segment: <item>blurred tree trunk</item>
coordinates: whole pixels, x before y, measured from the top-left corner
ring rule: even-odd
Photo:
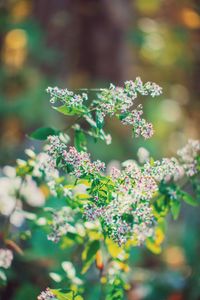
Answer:
[[[77,82],[78,81],[91,82],[91,80],[107,81],[107,80],[119,83],[125,79],[129,63],[128,58],[129,57],[126,42],[126,36],[130,19],[130,0],[121,0],[115,1],[101,0],[97,1],[93,0],[82,0],[71,1],[61,0],[57,1],[51,0],[33,1],[35,15],[44,29],[47,31],[49,44],[63,50],[64,48],[64,57],[62,57],[62,64],[57,67],[65,78],[66,75],[70,80]]]

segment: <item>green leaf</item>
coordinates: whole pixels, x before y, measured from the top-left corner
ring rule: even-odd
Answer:
[[[170,204],[171,208],[171,212],[174,220],[176,220],[178,217],[180,212],[181,204],[179,200],[171,200]]]
[[[80,115],[87,112],[86,107],[84,106],[80,108],[74,107],[73,108],[71,107],[65,106],[67,105],[61,105],[63,106],[55,107],[53,105],[53,109],[54,109],[59,112],[65,115],[71,116],[76,115]]]
[[[112,285],[110,284],[108,288],[109,288],[107,292],[106,299],[107,300],[123,300],[124,298],[124,286],[123,282],[121,278],[115,278],[114,283],[113,281]]]
[[[59,135],[60,131],[52,128],[50,127],[43,127],[41,128],[40,128],[36,130],[30,134],[28,136],[33,139],[40,140],[45,140],[49,137],[47,136],[54,135]]]
[[[88,272],[87,271],[92,263],[95,259],[96,254],[100,247],[100,245],[99,240],[95,240],[91,242],[90,242],[85,249],[82,254],[82,258],[84,263],[83,266],[82,270],[82,274],[86,272]]]
[[[167,195],[164,195],[160,194],[153,204],[154,208],[154,213],[156,217],[157,218],[159,219],[160,217],[164,217],[168,214],[169,208],[169,204],[168,197],[165,196]]]
[[[118,115],[117,115],[120,121],[121,120],[122,120],[126,118],[130,113],[128,112],[124,112],[126,113],[122,113]]]
[[[51,289],[51,292],[56,296],[55,300],[83,300],[82,296],[78,295],[72,290],[63,290],[65,289],[61,290]]]
[[[0,270],[0,286],[5,285],[6,285],[7,278],[5,272],[2,270]]]
[[[85,134],[81,131],[79,130],[75,130],[74,142],[75,146],[78,151],[87,151],[87,142]]]
[[[198,200],[194,198],[189,194],[186,192],[182,191],[181,194],[183,200],[188,204],[193,206],[197,206],[199,204]]]

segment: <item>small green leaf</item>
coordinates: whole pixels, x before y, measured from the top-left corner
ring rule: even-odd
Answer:
[[[2,270],[0,270],[0,286],[5,285],[6,285],[7,278],[5,272]]]
[[[40,140],[45,140],[49,137],[47,136],[54,135],[59,135],[60,131],[52,128],[50,127],[43,127],[41,128],[40,128],[36,130],[30,134],[28,136],[33,139]]]
[[[120,121],[121,120],[122,120],[126,118],[129,114],[129,112],[127,112],[117,115]]]
[[[188,204],[193,206],[197,206],[199,204],[198,200],[194,198],[189,194],[186,192],[182,191],[181,194],[183,200]]]
[[[56,296],[55,300],[83,300],[82,296],[78,295],[72,290],[67,290],[63,289],[61,290],[55,289],[51,289],[51,292]]]
[[[53,105],[53,109],[54,109],[59,112],[65,115],[70,116],[76,115],[80,115],[87,112],[86,107],[76,108],[78,107],[69,107],[65,105],[61,105],[63,106],[55,107]]]
[[[123,300],[124,298],[124,284],[121,278],[115,278],[114,282],[111,284],[109,284],[108,288],[109,288],[106,294],[106,300]]]
[[[87,142],[85,134],[81,131],[79,130],[75,130],[74,141],[75,146],[78,151],[87,151]]]
[[[174,220],[176,220],[178,217],[180,212],[181,204],[179,200],[171,200],[170,204],[171,208],[171,212]]]
[[[92,263],[95,259],[95,256],[100,247],[100,245],[99,240],[95,240],[91,242],[90,242],[85,249],[82,254],[82,258],[84,263],[82,271],[82,274],[84,274],[88,269]]]

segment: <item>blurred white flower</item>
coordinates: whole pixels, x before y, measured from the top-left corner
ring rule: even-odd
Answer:
[[[22,209],[22,203],[20,199],[17,199],[17,194],[20,188],[20,194],[29,205],[34,207],[38,207],[43,206],[44,202],[45,202],[45,198],[41,190],[37,186],[30,176],[27,176],[25,180],[22,185],[22,179],[16,176],[15,168],[9,166],[5,166],[3,170],[4,177],[0,177],[0,214],[7,216],[11,215],[10,219],[10,223],[18,227],[21,226],[24,220],[24,215]]]
[[[149,152],[146,148],[142,147],[141,146],[138,150],[137,154],[139,162],[142,164],[146,162],[149,158]]]
[[[31,206],[35,207],[39,207],[43,206],[45,202],[45,198],[43,193],[42,192],[38,187],[35,181],[32,180],[31,176],[27,176],[26,179],[26,180],[23,185],[21,190],[21,194],[25,199],[27,203]]]
[[[7,216],[8,215],[10,215],[15,206],[16,200],[16,192],[19,188],[21,179],[17,178],[2,177],[1,179],[0,177],[0,213]]]
[[[61,282],[62,281],[62,277],[58,274],[53,272],[50,272],[49,275],[55,282]]]
[[[105,137],[106,144],[109,145],[112,143],[112,138],[110,134],[107,134]]]
[[[14,212],[12,214],[10,218],[10,223],[17,227],[19,227],[23,224],[24,220],[25,219],[21,209],[21,207],[19,207],[17,208],[16,208]],[[18,206],[20,205],[21,206],[20,204],[22,203],[18,202]]]
[[[12,251],[8,249],[2,249],[4,248],[0,249],[0,267],[7,269],[10,267],[13,259],[13,255]]]
[[[79,285],[83,284],[83,281],[79,278],[76,276],[76,271],[72,263],[68,261],[65,261],[61,264],[64,271],[65,271],[67,276],[74,284]]]
[[[63,263],[61,264],[64,271],[66,272],[69,279],[73,279],[75,277],[76,273],[75,269],[72,263],[68,261],[63,261],[65,262],[61,262]]]

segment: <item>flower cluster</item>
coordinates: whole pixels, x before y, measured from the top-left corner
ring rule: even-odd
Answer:
[[[64,207],[61,210],[57,211],[53,211],[52,214],[51,228],[51,232],[48,236],[48,239],[56,243],[60,240],[61,237],[67,234],[67,233],[72,227],[69,223],[73,221],[73,217],[74,213],[69,207]]]
[[[131,237],[132,231],[133,233],[132,227],[128,222],[119,217],[119,218],[112,216],[113,217],[107,215],[106,213],[104,221],[108,229],[108,233],[111,238],[120,246],[127,242],[128,237]],[[110,210],[109,211],[110,213]],[[135,226],[134,227],[135,229]]]
[[[116,169],[112,169],[111,172],[112,179],[114,180],[116,188],[116,192],[119,193],[127,193],[132,196],[132,201],[135,203],[142,198],[143,199],[151,199],[153,195],[157,190],[157,184],[154,179],[151,175],[145,172],[138,166],[136,162],[129,160],[125,162],[121,165],[125,168],[117,174],[119,175],[117,177],[116,173]],[[113,177],[113,172],[115,175],[115,177]]]
[[[177,181],[183,177],[185,172],[182,163],[173,157],[155,161],[149,158],[149,154],[146,150],[142,166],[139,166],[135,161],[129,160],[123,163],[121,169],[112,167],[107,177],[105,179],[103,171],[106,165],[100,161],[91,162],[89,153],[82,151],[78,152],[75,147],[67,147],[58,136],[49,136],[48,154],[53,165],[56,170],[62,166],[62,170],[73,175],[77,178],[83,178],[89,174],[92,175],[90,185],[93,186],[93,180],[100,179],[103,175],[104,181],[96,189],[92,190],[92,188],[87,190],[89,199],[84,208],[84,212],[85,218],[90,221],[100,220],[103,230],[115,241],[120,245],[124,243],[130,236],[134,237],[139,245],[147,239],[146,238],[153,235],[155,222],[150,201],[158,191],[160,182],[173,180]],[[69,214],[62,210],[53,214],[52,228],[52,232],[49,236],[50,239],[56,242],[69,231],[70,225]],[[188,155],[190,156],[190,163],[192,163],[198,152],[198,144],[193,142],[192,159],[188,149],[182,151],[182,159],[189,160]],[[106,191],[107,181],[109,187],[109,180],[111,183],[111,190]],[[73,197],[73,189],[69,191]],[[104,185],[104,191],[100,190]],[[56,161],[60,161],[58,166]]]
[[[41,293],[37,298],[37,300],[55,300],[57,299],[55,295],[53,294],[49,288],[45,289],[47,290],[41,292]]]
[[[96,219],[100,219],[102,223],[103,228],[108,235],[116,242],[120,245],[120,246],[126,242],[129,237],[134,237],[138,244],[139,245],[145,241],[147,237],[151,236],[153,233],[154,218],[149,203],[140,203],[134,206],[132,203],[133,197],[129,196],[129,199],[127,199],[127,194],[122,195],[124,196],[119,197],[111,202],[108,206],[102,207],[98,207],[95,205],[88,205],[85,207],[85,211],[84,215],[88,221],[95,221]],[[130,220],[131,217],[131,222],[125,218],[127,215]],[[120,212],[120,207],[122,209]]]
[[[110,175],[114,184],[114,187],[112,195],[112,201],[106,206],[98,206],[98,199],[94,201],[95,203],[87,205],[85,208],[85,215],[88,220],[92,221],[98,218],[102,221],[103,227],[106,227],[106,230],[110,237],[120,245],[126,242],[128,237],[133,236],[140,245],[149,236],[153,234],[152,228],[154,223],[154,219],[149,201],[153,196],[153,194],[159,189],[154,179],[148,175],[144,174],[140,168],[132,161],[126,162],[123,170],[119,170],[115,168],[111,168]]]
[[[87,191],[89,199],[84,206],[84,214],[87,220],[92,221],[99,220],[102,225],[103,231],[107,234],[120,245],[126,242],[129,237],[133,237],[139,245],[146,240],[146,238],[154,234],[154,226],[155,222],[150,201],[159,190],[159,186],[161,181],[179,180],[185,173],[191,176],[197,172],[197,162],[196,157],[200,148],[198,141],[190,141],[188,146],[178,152],[180,161],[175,158],[164,158],[160,161],[155,161],[149,158],[149,153],[144,149],[140,149],[139,160],[142,165],[141,167],[134,161],[129,160],[122,164],[122,169],[112,168],[102,184],[101,177],[105,168],[105,164],[99,160],[92,162],[89,153],[82,151],[78,151],[74,146],[67,147],[59,136],[50,136],[48,139],[49,143],[47,152],[49,169],[57,171],[60,169],[68,174],[69,173],[77,178],[84,178],[84,176],[92,175],[90,178],[90,187]],[[156,97],[162,93],[162,88],[156,84],[151,82],[144,83],[138,76],[135,81],[126,81],[123,87],[116,87],[112,83],[108,89],[100,89],[97,99],[93,101],[90,107],[92,111],[98,110],[97,118],[98,122],[102,123],[105,116],[117,116],[124,125],[132,125],[135,137],[141,136],[145,138],[150,138],[153,134],[153,125],[142,118],[143,112],[142,104],[133,109],[132,108],[138,95]],[[69,231],[70,226],[70,219],[67,211],[62,210],[59,212],[53,212],[52,231],[48,238],[56,242]],[[85,94],[77,95],[67,90],[61,90],[57,88],[47,88],[54,102],[58,99],[68,106],[82,105],[83,101],[88,97]],[[109,182],[107,188],[105,183],[107,179],[111,182],[111,188],[109,191]],[[72,198],[73,194],[73,189],[69,191]],[[86,121],[88,118],[86,111]],[[103,190],[100,189],[104,186]]]
[[[99,105],[102,112],[104,116],[107,115],[112,115],[117,111],[119,111],[123,113],[130,109],[134,103],[134,100],[137,98],[138,94],[145,95],[149,95],[152,97],[159,96],[162,92],[162,88],[156,84],[154,83],[148,82],[144,84],[143,83],[142,81],[138,76],[135,81],[126,81],[123,88],[121,87],[117,87],[112,84],[111,84],[109,89],[102,89],[102,92],[98,94]]]
[[[83,102],[88,99],[88,97],[86,93],[82,93],[81,95],[77,94],[75,94],[67,89],[60,89],[57,87],[49,87],[46,89],[47,93],[49,93],[51,97],[50,103],[54,103],[58,100],[59,100],[70,107],[78,107],[82,106]]]
[[[99,93],[95,99],[91,101],[88,107],[83,104],[88,98],[87,94],[76,94],[66,89],[48,88],[52,103],[59,102],[54,108],[65,115],[78,116],[71,125],[66,128],[65,132],[70,128],[74,130],[74,141],[75,147],[67,145],[70,139],[68,135],[52,128],[42,128],[30,136],[48,141],[44,151],[37,156],[30,148],[26,153],[29,157],[28,161],[19,160],[16,169],[12,176],[1,176],[0,182],[0,211],[12,225],[16,212],[23,214],[22,222],[27,218],[33,221],[33,225],[44,227],[49,224],[48,240],[55,243],[69,241],[73,249],[77,242],[84,250],[82,254],[83,268],[81,273],[86,272],[92,263],[96,260],[96,265],[109,284],[116,285],[117,289],[116,297],[123,298],[120,288],[125,285],[119,274],[127,270],[126,261],[132,245],[141,245],[146,242],[146,247],[159,253],[164,236],[162,219],[170,212],[175,220],[179,213],[181,201],[195,206],[199,201],[182,189],[187,179],[193,187],[193,193],[198,195],[198,178],[200,167],[200,141],[191,140],[184,148],[178,151],[178,158],[172,157],[154,161],[146,149],[140,148],[138,152],[138,162],[134,160],[128,160],[122,163],[114,161],[105,172],[105,164],[99,160],[93,161],[87,151],[87,143],[86,134],[96,139],[103,139],[108,145],[111,141],[111,136],[104,133],[104,116],[115,116],[125,125],[132,125],[135,137],[142,136],[146,139],[152,136],[153,130],[152,124],[147,122],[143,117],[143,107],[135,105],[138,95],[154,97],[159,96],[163,90],[153,82],[143,83],[139,77],[134,81],[126,81],[123,87],[117,87],[111,84],[108,89],[99,89]],[[73,290],[56,290],[48,288],[40,293],[37,300],[53,300],[73,298],[83,298],[77,294],[79,285],[83,284],[82,280],[76,276],[76,270],[70,261],[62,261],[62,271],[48,273],[55,282],[61,282],[61,285],[66,278]],[[0,253],[0,268],[9,268],[13,259],[13,254],[12,250],[1,248]],[[44,215],[33,213],[26,212],[24,203],[33,206],[44,206]],[[12,242],[15,232],[6,226],[2,235],[2,243],[8,245],[5,238]],[[52,207],[46,207],[45,195],[49,197],[49,189],[45,189],[47,183],[53,196],[48,202]],[[76,123],[81,117],[88,125],[83,127]],[[29,230],[25,230],[23,237],[29,236]],[[125,245],[121,250],[113,242],[120,246]],[[61,243],[61,248],[69,243]],[[13,249],[20,250],[13,244]],[[80,292],[85,290],[81,287]],[[108,249],[108,254],[104,253]]]
[[[66,144],[61,141],[60,137],[56,136],[49,136],[48,139],[48,146],[47,150],[48,150],[47,152],[50,156],[51,157],[55,159],[58,158],[59,155],[63,153],[64,150],[66,150]],[[54,164],[55,166],[55,161]]]
[[[62,142],[58,136],[50,136],[49,139],[49,145],[48,152],[49,156],[53,158],[54,163],[59,157],[63,165],[62,166],[63,168],[67,168],[68,172],[69,172],[73,175],[78,178],[82,176],[83,174],[98,173],[104,170],[105,166],[105,164],[99,160],[92,162],[88,153],[83,151],[78,152],[75,147],[69,147],[69,148],[63,143]]]
[[[188,169],[191,168],[191,164],[195,165],[195,159],[197,156],[199,149],[199,143],[196,141],[190,141],[188,145],[180,151],[178,152],[184,160],[183,166],[176,158],[164,158],[160,161],[154,161],[149,159],[149,152],[145,153],[145,158],[143,166],[138,166],[136,162],[131,160],[127,161],[122,164],[122,170],[114,167],[110,169],[110,176],[114,184],[114,187],[112,195],[112,200],[107,206],[97,205],[101,197],[96,197],[92,205],[90,204],[85,207],[85,215],[88,220],[92,221],[96,219],[100,219],[103,225],[107,227],[107,232],[113,240],[115,240],[120,245],[125,242],[129,236],[134,236],[138,243],[139,244],[145,241],[147,237],[152,236],[154,232],[153,228],[155,223],[150,201],[158,190],[160,182],[163,181],[167,182],[171,180],[177,181],[184,176],[184,169],[186,169],[186,174],[188,174]],[[170,197],[175,197],[175,193],[170,193]],[[195,173],[190,171],[190,176]],[[129,216],[127,219],[123,216]]]
[[[123,244],[127,241],[127,236],[130,235],[132,229],[130,225],[126,221],[121,218],[121,215],[117,214],[117,212],[113,210],[115,206],[113,201],[111,204],[107,206],[102,207],[104,206],[99,207],[93,204],[86,205],[84,208],[84,215],[87,221],[88,221],[92,222],[98,219],[100,219],[104,230],[110,237],[111,238],[121,246]]]
[[[146,139],[150,138],[153,134],[153,125],[145,120],[144,118],[141,118],[142,113],[143,115],[142,105],[139,105],[138,107],[130,112],[123,118],[122,119],[122,123],[125,125],[131,125],[133,126],[133,130],[135,137],[139,137],[140,135],[144,137]]]
[[[67,89],[60,89],[57,87],[48,87],[46,91],[50,94],[51,98],[50,102],[55,103],[58,99],[63,103],[64,109],[66,106],[66,110],[71,112],[71,115],[76,114],[81,114],[87,121],[89,115],[92,111],[96,111],[98,115],[98,120],[101,124],[100,127],[101,127],[105,116],[115,116],[122,120],[122,123],[126,125],[132,125],[135,137],[142,136],[145,138],[150,138],[153,134],[153,128],[152,124],[147,122],[144,118],[140,118],[143,113],[141,105],[136,108],[131,110],[131,108],[135,103],[135,99],[140,95],[154,97],[161,95],[163,89],[158,85],[151,82],[143,83],[139,76],[135,81],[126,81],[123,87],[119,87],[112,84],[111,83],[109,88],[99,89],[99,93],[97,93],[97,99],[94,99],[89,107],[84,106],[83,102],[89,98],[86,93],[79,94],[75,94]],[[110,136],[104,137],[108,145],[110,142]],[[92,125],[91,125],[91,120],[89,123],[92,127],[96,121],[92,121]]]
[[[111,238],[115,241],[120,245],[127,241],[127,238],[134,237],[138,244],[139,245],[145,241],[147,237],[153,234],[154,217],[153,216],[149,201],[140,200],[137,204],[133,205],[134,199],[133,195],[123,194],[116,199],[111,203],[109,208],[106,213],[106,217],[105,222],[106,220],[107,225],[111,227]],[[131,221],[123,219],[124,216],[128,216]],[[130,197],[127,199],[128,195]]]
[[[176,181],[180,179],[184,174],[184,170],[182,166],[178,161],[176,158],[172,157],[173,158],[164,158],[160,161],[157,160],[157,161],[152,162],[148,161],[144,164],[143,169],[143,170],[145,174],[149,174],[151,176],[157,181],[159,182],[163,180],[167,182],[168,181],[172,179]]]
[[[7,269],[10,267],[13,259],[13,255],[12,251],[8,249],[2,249],[4,248],[0,249],[0,267]]]
[[[185,147],[184,147],[177,152],[181,162],[183,163],[183,167],[185,171],[187,176],[191,176],[195,175],[198,171],[198,163],[197,158],[199,153],[200,155],[200,141],[190,139]]]
[[[164,158],[160,161],[155,161],[149,160],[147,156],[143,162],[145,162],[143,166],[143,171],[147,174],[151,175],[158,183],[163,180],[167,182],[172,179],[176,181],[182,178],[185,174],[190,177],[198,173],[198,156],[200,152],[200,142],[197,140],[189,140],[186,146],[181,149],[177,151],[178,159],[174,157],[170,158]]]
[[[42,175],[42,171],[45,175],[45,176],[48,180],[58,178],[59,174],[58,170],[56,169],[56,165],[54,160],[52,160],[52,157],[45,152],[41,152],[43,153],[38,154],[36,158],[36,163],[34,167],[33,174],[34,176],[39,177]]]
[[[134,83],[131,81],[129,81],[125,82],[125,85],[129,87],[129,89],[134,91],[134,90],[138,93],[142,95],[150,95],[151,97],[155,97],[161,95],[162,93],[162,88],[158,85],[157,84],[152,82],[148,82],[144,84],[143,83],[140,77],[137,77]]]

